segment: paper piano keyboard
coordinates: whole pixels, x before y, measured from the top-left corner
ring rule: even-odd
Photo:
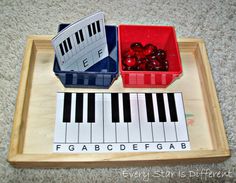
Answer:
[[[76,153],[81,152],[120,152],[122,151],[129,152],[136,151],[134,152],[167,151],[189,150],[190,146],[185,118],[183,102],[181,93],[57,93],[57,105],[56,120],[54,142],[54,152],[72,152]]]
[[[61,70],[70,71],[72,70],[77,71],[84,71],[97,62],[108,56],[107,40],[106,39],[104,19],[104,14],[100,12],[76,22],[76,23],[70,25],[60,32],[52,41],[54,49],[56,53],[57,59]]]

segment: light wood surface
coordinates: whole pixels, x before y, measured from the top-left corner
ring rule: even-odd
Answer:
[[[13,165],[17,167],[99,167],[149,165],[153,165],[163,163],[198,162],[221,161],[230,156],[227,139],[225,133],[219,105],[204,43],[201,39],[180,39],[178,40],[183,68],[183,75],[166,89],[150,88],[144,88],[140,89],[134,88],[123,88],[121,77],[118,78],[109,89],[98,89],[64,88],[57,77],[53,73],[54,52],[50,41],[53,36],[30,36],[27,41],[19,88],[12,132],[11,143],[9,149],[8,161]],[[56,92],[66,92],[64,91],[77,92],[114,92],[118,91],[129,92],[175,92],[179,91],[183,93],[185,110],[187,116],[188,128],[191,146],[191,151],[185,152],[131,153],[121,153],[77,154],[56,154],[52,152],[56,109]]]

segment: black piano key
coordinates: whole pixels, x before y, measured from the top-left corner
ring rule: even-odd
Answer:
[[[80,42],[79,36],[77,31],[75,34],[77,42],[78,45]]]
[[[156,94],[157,100],[158,111],[159,117],[159,121],[162,122],[166,122],[166,116],[164,102],[163,94],[162,93],[158,93]]]
[[[68,52],[68,48],[66,42],[66,40],[63,41],[63,42],[65,50],[65,52]]]
[[[96,20],[97,30],[99,33],[101,31],[100,27],[100,23],[101,22],[97,21]]]
[[[89,36],[91,37],[92,36],[92,32],[91,27],[92,26],[88,25]]]
[[[170,117],[172,122],[177,122],[178,120],[176,106],[174,95],[174,93],[169,93],[167,94],[168,100],[170,113]]]
[[[84,41],[84,37],[83,34],[82,29],[79,30],[81,41],[82,43]]]
[[[150,93],[146,93],[145,95],[146,103],[147,117],[148,122],[153,122],[155,121],[154,116],[153,102],[152,98],[152,94]]]
[[[71,110],[71,93],[65,93],[64,96],[64,102],[63,117],[63,122],[68,123],[70,122]]]
[[[96,30],[95,23],[96,22],[92,23],[93,32],[94,36],[96,34]]]
[[[83,93],[77,93],[76,96],[76,111],[75,122],[81,123],[83,120]]]
[[[123,106],[124,118],[124,122],[131,122],[131,115],[130,102],[130,98],[129,93],[123,93]]]
[[[64,50],[61,42],[59,45],[62,56],[64,55]]]
[[[95,94],[93,93],[89,93],[88,96],[88,110],[87,121],[91,123],[95,122]]]
[[[72,49],[72,45],[69,37],[67,39],[68,44],[70,51]]]
[[[118,93],[112,93],[111,96],[111,101],[112,105],[111,103],[112,109],[112,122],[119,122],[119,106]]]

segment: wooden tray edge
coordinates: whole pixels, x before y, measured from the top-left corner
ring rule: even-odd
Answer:
[[[191,157],[186,157],[181,153],[177,153],[175,158],[171,158],[166,157],[161,159],[156,156],[158,158],[152,158],[138,161],[134,159],[135,160],[123,160],[115,159],[117,160],[101,159],[96,161],[92,160],[84,160],[81,157],[80,160],[69,160],[65,157],[68,154],[63,154],[57,155],[53,154],[49,155],[18,155],[14,156],[11,160],[8,160],[10,164],[15,167],[34,168],[70,168],[74,167],[78,168],[105,167],[120,167],[141,166],[168,165],[188,164],[211,163],[221,162],[227,159],[229,156],[228,152],[224,151],[220,151],[216,152],[212,150],[208,150],[203,156],[201,151],[193,152]],[[76,159],[78,155],[73,155],[72,159]],[[197,158],[195,154],[199,155]],[[141,153],[136,153],[139,154]]]

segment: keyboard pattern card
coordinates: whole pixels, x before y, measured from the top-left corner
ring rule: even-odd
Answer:
[[[181,151],[190,150],[190,145],[185,116],[182,93],[174,93],[57,93],[56,119],[54,137],[53,152],[64,153],[119,152],[151,152],[174,151]]]
[[[70,25],[58,33],[52,40],[52,45],[53,45],[60,69],[64,71],[84,71],[96,63],[108,56],[108,50],[105,30],[104,15],[101,11],[78,21]]]

